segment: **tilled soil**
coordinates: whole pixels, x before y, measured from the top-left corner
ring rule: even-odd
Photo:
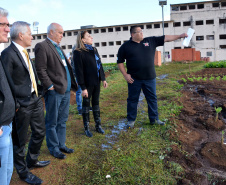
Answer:
[[[186,83],[181,80],[180,83],[184,83],[183,94],[181,100],[183,104],[183,108],[178,118],[171,119],[175,124],[175,130],[171,133],[171,137],[178,140],[180,144],[172,146],[172,150],[170,154],[169,161],[173,161],[180,164],[185,170],[183,177],[178,177],[178,184],[196,184],[200,185],[217,184],[226,184],[226,144],[221,144],[222,131],[225,131],[226,117],[226,81],[222,80],[208,80],[212,76],[216,77],[219,76],[223,77],[226,73],[226,69],[220,68],[222,69],[205,69],[188,76],[190,77],[194,76],[199,77],[207,77],[206,81],[200,80],[201,81],[194,80],[194,82],[187,81]],[[215,107],[222,107],[222,111],[218,114],[218,119],[216,119],[216,114]],[[181,77],[187,79],[187,76]]]

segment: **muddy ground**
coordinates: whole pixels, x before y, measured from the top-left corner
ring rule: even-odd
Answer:
[[[196,81],[192,82],[188,81],[185,83],[182,80],[178,82],[185,84],[182,92],[184,96],[180,97],[183,104],[183,108],[178,118],[173,118],[171,121],[175,123],[175,129],[171,134],[172,139],[179,140],[180,144],[172,146],[172,150],[169,156],[169,161],[173,161],[180,164],[185,169],[185,173],[178,178],[178,184],[193,184],[197,185],[220,184],[226,184],[226,139],[225,144],[221,144],[222,131],[225,131],[226,117],[226,81],[214,79],[216,80]],[[204,69],[188,76],[190,77],[194,76],[209,77],[214,76],[214,77],[226,75],[226,69]],[[220,112],[217,121],[216,118],[216,114],[215,107],[222,107],[222,111]],[[181,77],[187,79],[185,75]],[[226,134],[223,136],[226,138]]]

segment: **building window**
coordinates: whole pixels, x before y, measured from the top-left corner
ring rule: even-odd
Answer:
[[[212,3],[212,7],[219,7],[219,3]]]
[[[219,35],[219,39],[226,39],[226,35],[224,33],[223,35]]]
[[[164,23],[164,28],[167,28],[168,27],[168,23]]]
[[[195,5],[189,5],[189,9],[192,10],[190,9],[195,9]]]
[[[203,20],[199,21],[196,21],[196,25],[203,25]]]
[[[27,49],[27,52],[30,53],[30,49]]]
[[[116,41],[116,45],[121,45],[121,41]]]
[[[226,24],[226,19],[219,19],[219,24]]]
[[[226,45],[220,45],[221,50],[222,49],[226,49]]]
[[[198,9],[203,9],[204,8],[204,4],[199,4],[197,5]]]
[[[62,49],[66,49],[66,46],[65,45],[60,47],[62,47]]]
[[[214,24],[214,20],[206,20],[206,24]]]
[[[99,47],[99,43],[94,43],[95,47]]]
[[[180,10],[187,10],[187,6],[180,6]]]
[[[179,6],[173,6],[172,9],[172,11],[179,11]]]
[[[152,28],[152,24],[148,24],[147,26],[146,24],[146,29],[151,29]]]
[[[116,26],[115,31],[121,31],[121,27],[117,27]]]
[[[112,40],[110,43],[109,41],[109,46],[114,46],[114,42]]]
[[[191,22],[189,21],[185,21],[187,22],[183,22],[183,26],[191,26]]]
[[[90,35],[92,32],[91,30],[87,30]]]
[[[101,46],[107,46],[107,43],[105,42],[101,42]]]
[[[41,35],[40,35],[36,37],[38,38],[36,39],[40,40],[41,39]]]
[[[76,31],[75,30],[74,35],[77,35],[79,33]]]
[[[128,26],[124,26],[123,29],[123,31],[128,31]]]
[[[174,49],[181,49],[181,47],[174,47]]]
[[[214,35],[207,35],[206,38],[208,40],[214,40]]]
[[[172,26],[176,27],[180,27],[181,25],[181,23],[179,22],[174,22],[174,25]]]
[[[106,31],[106,29],[101,29],[101,33],[105,33]]]
[[[47,35],[43,35],[43,39],[46,39],[47,37]]]
[[[108,28],[108,32],[113,32],[113,28]]]
[[[72,36],[72,33],[71,32],[67,32],[67,36]]]
[[[212,52],[207,52],[207,56],[212,56]]]
[[[114,54],[110,54],[109,57],[112,58],[114,57]]]
[[[160,24],[154,24],[154,28],[160,28]]]
[[[35,48],[32,48],[32,52],[35,52]]]
[[[98,29],[94,29],[94,33],[99,33],[99,30]]]
[[[63,33],[63,37],[65,37],[65,33]]]
[[[196,40],[199,41],[204,40],[204,36],[196,36]]]
[[[224,7],[226,6],[226,2],[221,2],[221,6]]]
[[[68,45],[68,49],[72,49],[72,45]]]
[[[107,58],[107,55],[102,55],[102,58]]]

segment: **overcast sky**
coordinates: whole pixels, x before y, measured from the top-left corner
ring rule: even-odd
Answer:
[[[32,23],[35,21],[39,22],[39,33],[46,33],[47,26],[52,22],[56,22],[62,25],[65,30],[79,29],[81,25],[82,26],[88,25],[103,26],[137,23],[147,22],[158,21],[162,20],[162,9],[159,5],[159,0],[0,0],[0,6],[8,10],[9,12],[9,16],[8,18],[11,24],[16,21],[25,21],[31,24],[31,29],[33,29]],[[164,14],[165,20],[170,20],[170,4],[176,4],[194,2],[201,2],[203,1],[191,0],[193,1],[185,0],[167,0],[167,6],[164,6]]]

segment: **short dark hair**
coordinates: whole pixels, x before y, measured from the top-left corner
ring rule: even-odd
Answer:
[[[130,30],[130,34],[134,33],[137,27],[138,28],[142,28],[139,26],[131,26]]]

